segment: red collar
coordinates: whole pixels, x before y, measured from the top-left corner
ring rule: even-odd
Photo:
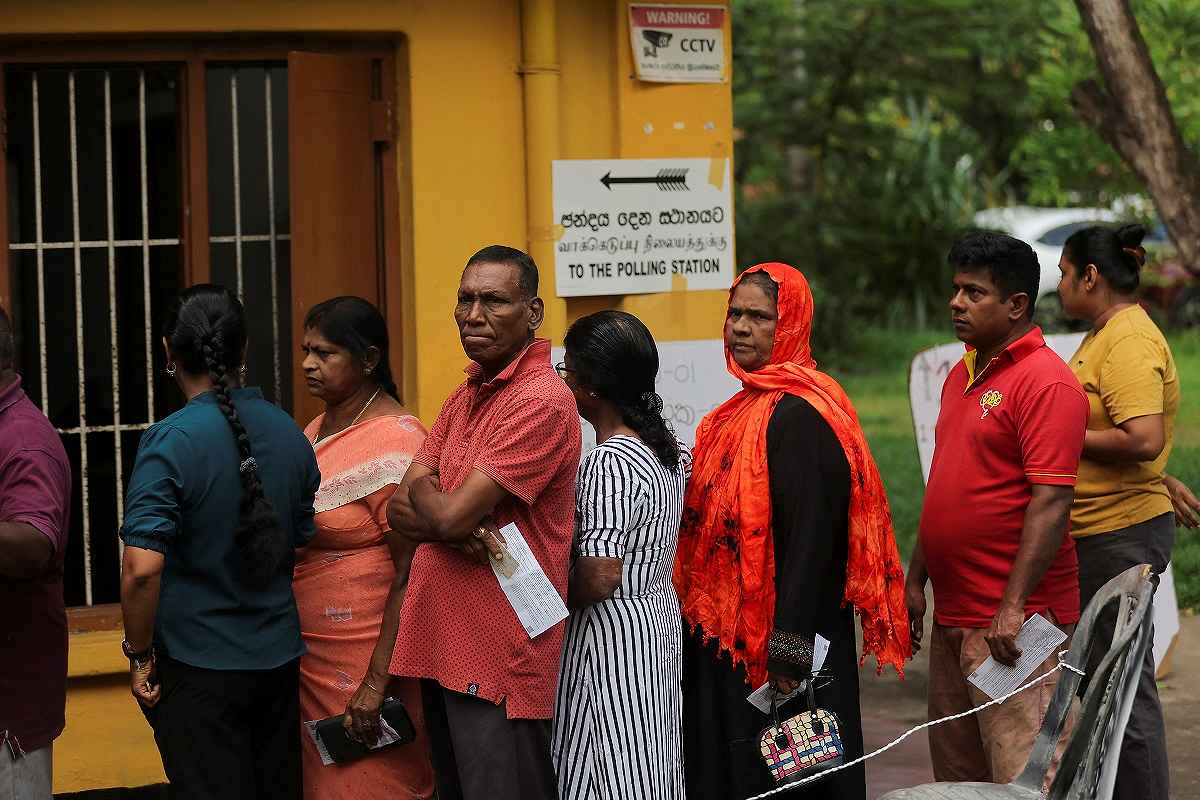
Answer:
[[[464,370],[467,374],[469,382],[486,386],[509,382],[515,377],[535,368],[539,365],[550,362],[551,345],[549,339],[535,339],[524,348],[505,368],[489,381],[483,382],[483,367],[476,362],[470,362]]]
[[[1035,325],[1024,335],[1010,344],[999,354],[993,359],[993,363],[998,362],[1006,357],[1009,362],[1015,363],[1046,345],[1041,328]],[[967,368],[968,375],[967,388],[972,388],[982,373],[986,370],[991,364],[979,366],[976,362],[979,352],[968,344],[963,359]]]

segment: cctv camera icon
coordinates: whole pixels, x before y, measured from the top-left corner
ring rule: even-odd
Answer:
[[[658,57],[658,48],[663,48],[668,46],[672,40],[673,34],[667,32],[652,30],[644,30],[641,35],[649,44],[644,50],[644,56],[651,57]]]

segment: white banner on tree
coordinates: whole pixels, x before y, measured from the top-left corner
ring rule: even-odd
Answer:
[[[553,162],[554,221],[560,234],[555,246],[556,289],[559,297],[667,292],[677,287],[691,290],[728,288],[734,275],[731,185],[729,159],[666,158],[662,159],[563,160]]]

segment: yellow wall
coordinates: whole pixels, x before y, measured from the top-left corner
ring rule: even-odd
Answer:
[[[450,314],[459,275],[467,256],[483,245],[500,242],[527,249],[530,230],[554,220],[527,220],[520,2],[513,0],[109,0],[42,0],[0,4],[0,31],[21,42],[98,41],[117,35],[148,41],[167,36],[350,34],[388,38],[397,46],[398,107],[406,132],[398,146],[401,225],[406,340],[402,344],[407,401],[423,420],[431,422],[444,398],[461,379],[464,361]],[[558,0],[559,154],[563,158],[666,157],[729,158],[733,146],[730,85],[644,85],[634,79],[625,0]],[[56,748],[56,792],[163,780],[150,735],[115,669],[123,669],[115,633],[73,635],[67,730]],[[621,307],[640,316],[660,340],[712,338],[719,335],[725,293],[717,291],[563,300],[554,297],[554,263],[542,263],[543,292],[550,310],[544,335],[560,342],[567,323],[581,315],[604,307]],[[726,53],[732,53],[727,27]]]

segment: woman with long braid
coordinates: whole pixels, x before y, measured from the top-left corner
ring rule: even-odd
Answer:
[[[243,306],[226,288],[201,284],[183,292],[168,313],[162,333],[168,371],[188,400],[184,408],[150,427],[142,437],[125,502],[122,601],[125,635],[122,647],[131,664],[131,689],[154,732],[174,798],[299,798],[300,792],[299,660],[304,650],[292,587],[293,551],[313,535],[313,499],[321,479],[312,448],[287,413],[265,400],[258,389],[240,387],[247,342]]]
[[[565,360],[557,369],[574,394],[580,414],[595,427],[598,446],[581,461],[577,486],[576,525],[568,598],[572,611],[565,643],[553,727],[552,748],[562,800],[608,797],[665,800],[684,797],[681,739],[681,608],[670,580],[691,458],[662,417],[663,402],[654,389],[660,361],[652,335],[636,317],[622,311],[604,311],[576,320],[565,337]]]

